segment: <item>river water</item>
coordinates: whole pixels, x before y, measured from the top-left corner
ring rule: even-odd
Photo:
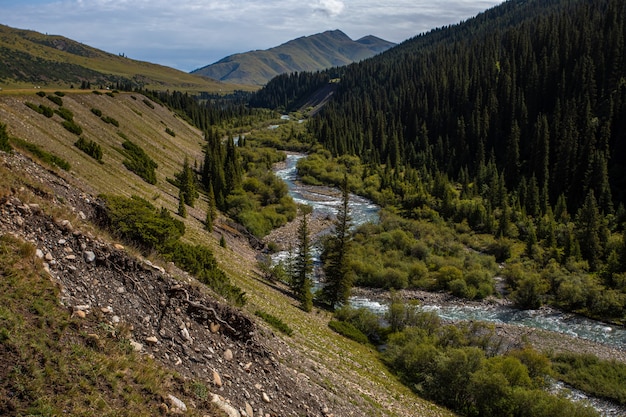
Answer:
[[[597,342],[622,350],[626,350],[626,328],[619,326],[613,326],[597,321],[547,308],[536,310],[520,310],[507,306],[455,304],[448,303],[444,305],[421,305],[422,309],[435,312],[443,319],[453,321],[469,320],[508,324],[543,329]],[[307,204],[313,207],[313,216],[334,217],[341,202],[341,193],[335,188],[323,186],[304,186],[297,181],[297,162],[306,155],[288,153],[285,166],[276,171],[276,175],[285,181],[288,186],[290,195],[298,203]],[[368,222],[378,222],[379,207],[368,200],[355,195],[350,195],[350,215],[355,226]],[[386,303],[362,297],[352,297],[349,302],[355,307],[364,307],[381,314],[385,313],[388,307]],[[626,409],[593,399],[592,404],[603,416],[626,416]],[[572,390],[572,398],[576,400],[587,398],[582,392]],[[319,267],[319,248],[315,248],[313,252],[314,263]],[[274,257],[275,261],[286,258],[289,253],[281,252]]]

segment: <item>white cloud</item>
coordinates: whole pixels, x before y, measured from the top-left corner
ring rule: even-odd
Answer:
[[[345,6],[342,0],[318,0],[315,9],[316,12],[320,12],[330,17],[335,17],[342,13]]]
[[[308,2],[299,0],[33,0],[0,0],[0,23],[15,27],[62,35],[112,53],[123,53],[132,58],[159,63],[188,71],[211,63],[231,54],[275,46],[301,36],[305,36],[332,29],[340,29],[354,39],[370,34],[395,42],[399,42],[435,27],[459,22],[501,2],[502,0],[378,0],[313,0]]]

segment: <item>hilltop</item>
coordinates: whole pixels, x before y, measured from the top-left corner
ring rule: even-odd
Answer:
[[[0,24],[0,85],[3,89],[12,88],[32,88],[36,86],[52,88],[69,88],[71,84],[77,89],[86,82],[95,87],[120,84],[135,87],[161,90],[170,89],[194,92],[231,92],[237,89],[249,89],[249,87],[239,86],[216,81],[206,77],[190,74],[171,68],[147,62],[134,60],[127,57],[108,53],[62,36],[42,34],[38,32],[13,28]]]
[[[370,35],[354,41],[340,30],[333,30],[309,36],[300,37],[273,48],[236,54],[224,58],[217,62],[192,71],[192,74],[204,75],[221,81],[239,84],[264,85],[271,79],[280,74],[304,71],[315,71],[337,66],[342,66],[369,58],[394,46],[395,44]]]

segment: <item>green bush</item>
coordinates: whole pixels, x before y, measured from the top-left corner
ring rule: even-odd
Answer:
[[[55,111],[51,108],[43,105],[37,105],[31,102],[25,102],[25,105],[30,108],[36,112],[45,116],[49,118],[53,116],[54,112]]]
[[[130,198],[105,195],[100,197],[104,202],[105,225],[121,237],[138,245],[146,250],[159,249],[180,238],[185,233],[185,226],[183,222],[173,218],[167,210],[163,209],[159,210],[147,201],[137,196]]]
[[[73,121],[73,117],[74,117],[73,113],[68,109],[63,107],[61,107],[54,111],[57,114],[62,118],[67,121]]]
[[[332,330],[342,335],[343,336],[362,344],[368,344],[369,341],[366,335],[361,332],[361,331],[351,324],[343,321],[332,320],[327,324]]]
[[[255,311],[255,315],[263,319],[267,323],[276,329],[285,334],[289,336],[293,335],[293,330],[285,323],[279,318],[267,313],[266,313],[259,310]]]
[[[9,143],[9,138],[8,134],[6,130],[6,125],[2,123],[0,123],[0,151],[9,152],[13,151]]]
[[[59,106],[63,106],[63,102],[61,98],[57,96],[51,95],[47,95],[46,97],[51,101]]]
[[[143,99],[143,102],[144,104],[152,109],[154,109],[155,108],[154,104],[147,99]]]
[[[65,129],[74,134],[78,136],[79,136],[83,133],[82,128],[73,121],[67,120],[62,121],[62,125]]]
[[[55,94],[55,95],[60,97],[64,97],[65,95],[66,94],[60,91],[57,91],[53,93]]]
[[[171,241],[160,250],[164,257],[173,262],[186,271],[197,276],[199,281],[205,284],[217,293],[238,306],[243,306],[246,302],[246,295],[240,288],[230,283],[229,279],[223,271],[219,268],[215,259],[210,249],[204,246],[187,244],[176,240],[177,241]]]
[[[177,136],[176,135],[175,132],[171,129],[170,128],[166,128],[165,131],[168,134],[173,137]]]
[[[574,387],[594,396],[607,399],[618,403],[622,405],[626,405],[626,364],[621,363],[614,360],[601,360],[592,355],[584,355],[568,353],[562,353],[552,359],[552,366],[558,378]]]
[[[91,111],[92,113],[98,117],[101,117],[102,116],[102,112],[101,110],[96,108],[92,108]]]
[[[56,166],[66,171],[69,171],[71,167],[69,163],[63,159],[46,151],[45,151],[38,146],[34,144],[30,143],[18,138],[13,138],[12,140],[15,146],[28,152],[39,159],[43,162],[51,165]]]
[[[198,280],[211,288],[216,292],[237,305],[243,306],[246,301],[245,293],[239,288],[231,284],[227,276],[218,266],[210,249],[204,246],[187,244],[179,241],[185,231],[185,226],[183,222],[173,218],[165,208],[158,210],[146,200],[136,196],[130,198],[107,195],[102,195],[103,207],[102,219],[103,225],[120,237],[138,246],[146,252],[157,250],[165,259],[173,262],[186,271],[197,276]]]
[[[158,164],[151,159],[139,146],[127,139],[122,145],[124,149],[123,154],[128,158],[122,162],[124,163],[125,167],[139,176],[150,184],[156,184],[156,168],[158,168]]]
[[[102,94],[101,92],[97,90],[93,90],[92,93],[96,95],[102,95]]]
[[[107,116],[102,116],[101,119],[103,121],[106,123],[111,124],[117,127],[119,127],[119,122],[115,119],[111,117]]]
[[[42,91],[38,91],[36,94],[40,97],[45,97],[46,95],[46,93]]]
[[[81,137],[73,144],[88,155],[95,159],[99,162],[102,162],[102,158],[103,154],[101,146],[95,142],[91,140],[88,141]]]

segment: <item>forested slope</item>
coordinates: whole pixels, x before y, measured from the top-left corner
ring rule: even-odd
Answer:
[[[306,180],[338,184],[347,171],[351,188],[408,219],[452,226],[459,235],[488,236],[494,242],[472,248],[495,256],[496,261],[505,263],[506,291],[520,308],[536,308],[544,303],[605,319],[623,320],[626,303],[626,245],[624,239],[626,187],[626,61],[626,4],[619,0],[512,0],[459,24],[420,35],[370,60],[318,74],[276,78],[254,96],[254,105],[297,107],[304,96],[332,81],[337,91],[321,113],[312,118],[307,126],[324,148],[299,165],[299,174]],[[444,282],[425,286],[467,296]],[[375,280],[378,287],[398,286],[383,278]],[[428,264],[429,273],[440,271],[436,264]],[[425,239],[418,233],[410,233],[415,240]]]
[[[541,197],[554,204],[562,193],[573,211],[579,207],[591,189],[607,214],[626,198],[626,175],[624,135],[626,128],[626,62],[624,53],[626,6],[618,0],[543,0],[507,2],[459,25],[436,30],[409,40],[376,58],[334,72],[341,80],[334,100],[312,126],[322,143],[335,154],[356,154],[369,162],[424,169],[432,174],[442,171],[456,179],[465,173],[479,180],[489,162],[494,162],[498,172],[503,173],[507,188],[512,191],[524,183],[536,181]],[[272,81],[257,97],[257,103],[284,104],[285,77]],[[303,82],[301,77],[292,79],[295,89]]]

